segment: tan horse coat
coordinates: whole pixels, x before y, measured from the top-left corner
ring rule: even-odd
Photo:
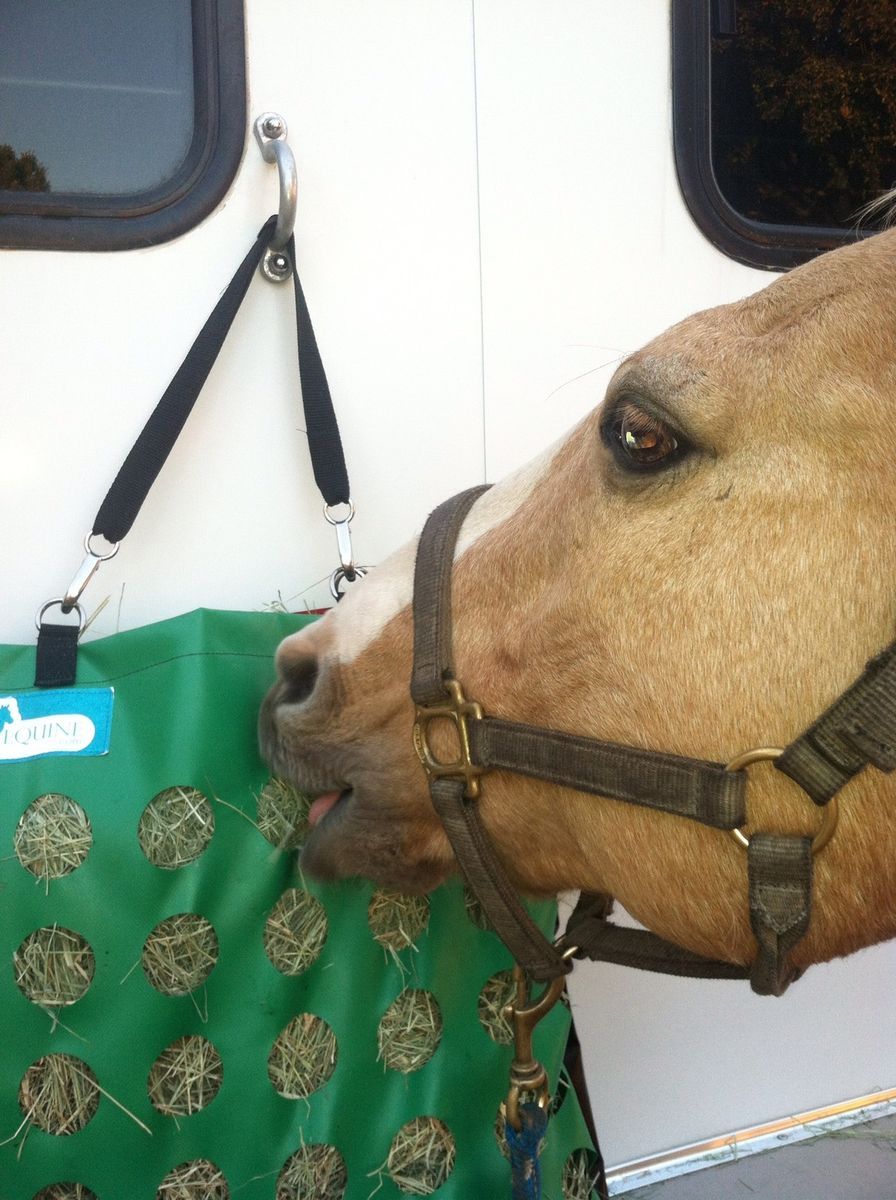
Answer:
[[[478,501],[458,552],[454,582],[456,667],[468,694],[490,714],[638,746],[722,761],[756,745],[783,745],[809,724],[894,636],[896,609],[896,230],[818,258],[743,301],[696,314],[667,331],[620,365],[603,403],[541,461]],[[262,715],[262,742],[274,767],[314,794],[352,789],[317,822],[304,855],[307,868],[326,877],[362,874],[399,887],[432,887],[455,868],[411,743],[411,545],[375,572],[325,620],[284,642],[279,655],[279,678]],[[746,856],[729,835],[681,819],[496,772],[483,780],[482,814],[513,880],[530,894],[580,887],[611,892],[650,929],[698,952],[747,964],[755,955],[746,902]],[[816,861],[812,927],[793,957],[798,966],[846,953],[896,934],[896,784],[870,767],[842,792],[840,828]],[[751,830],[814,832],[819,815],[798,787],[768,766],[751,767],[747,802]],[[675,439],[676,453],[655,466],[635,470],[626,457],[625,437],[645,430]]]

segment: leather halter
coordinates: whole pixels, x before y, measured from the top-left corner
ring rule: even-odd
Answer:
[[[790,963],[791,952],[810,924],[812,857],[830,839],[836,825],[835,792],[869,763],[887,772],[896,768],[896,642],[890,645],[814,724],[783,750],[750,751],[726,765],[601,741],[488,717],[477,703],[467,700],[453,668],[451,586],[455,545],[466,515],[487,487],[477,487],[445,501],[430,516],[421,536],[416,559],[413,602],[414,658],[411,693],[417,707],[413,742],[430,779],[431,796],[467,883],[515,960],[534,980],[552,980],[570,971],[570,957],[588,957],[673,974],[709,978],[749,978],[755,992],[779,995],[801,974]],[[644,805],[735,833],[748,852],[750,920],[759,947],[752,968],[705,958],[650,933],[616,926],[607,921],[613,898],[602,894],[583,894],[558,945],[547,941],[528,916],[491,845],[477,809],[481,775],[495,769],[512,771],[601,796]],[[794,779],[823,811],[822,831],[814,838],[755,833],[747,839],[739,830],[746,822],[746,767],[761,758],[773,759],[775,767]],[[429,730],[434,721],[454,724],[459,752],[452,762],[440,761],[430,745]]]

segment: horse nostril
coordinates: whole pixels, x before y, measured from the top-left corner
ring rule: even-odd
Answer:
[[[318,661],[315,656],[307,654],[295,658],[281,665],[281,694],[280,699],[282,703],[293,704],[303,703],[313,692],[319,674]]]

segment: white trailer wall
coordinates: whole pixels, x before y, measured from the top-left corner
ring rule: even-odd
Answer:
[[[722,257],[695,228],[678,193],[671,149],[667,4],[655,0],[247,0],[251,117],[272,108],[286,117],[300,172],[298,239],[304,281],[341,422],[358,510],[354,538],[363,559],[374,562],[411,533],[438,499],[468,484],[499,476],[533,454],[597,402],[619,357],[689,311],[745,295],[770,278]],[[167,246],[112,254],[0,251],[0,321],[3,331],[0,554],[4,565],[0,638],[27,641],[38,604],[63,589],[81,558],[80,544],[114,472],[262,221],[275,206],[276,180],[248,135],[244,163],[225,203],[198,228]],[[601,1137],[610,1165],[891,1086],[896,1080],[896,1042],[889,988],[896,952],[885,946],[813,972],[781,1001],[754,998],[745,984],[688,983],[600,966],[577,968],[572,993]],[[110,596],[91,633],[104,634],[201,605],[259,608],[281,596],[294,607],[325,602],[325,589],[315,585],[335,565],[333,535],[323,522],[302,437],[289,290],[256,281],[189,426],[121,552],[92,585],[87,608]]]

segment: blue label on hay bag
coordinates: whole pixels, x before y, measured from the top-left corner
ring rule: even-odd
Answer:
[[[114,692],[113,688],[76,688],[43,691],[12,695],[0,695],[0,762],[16,762],[44,756],[98,756],[108,753],[110,739]]]

